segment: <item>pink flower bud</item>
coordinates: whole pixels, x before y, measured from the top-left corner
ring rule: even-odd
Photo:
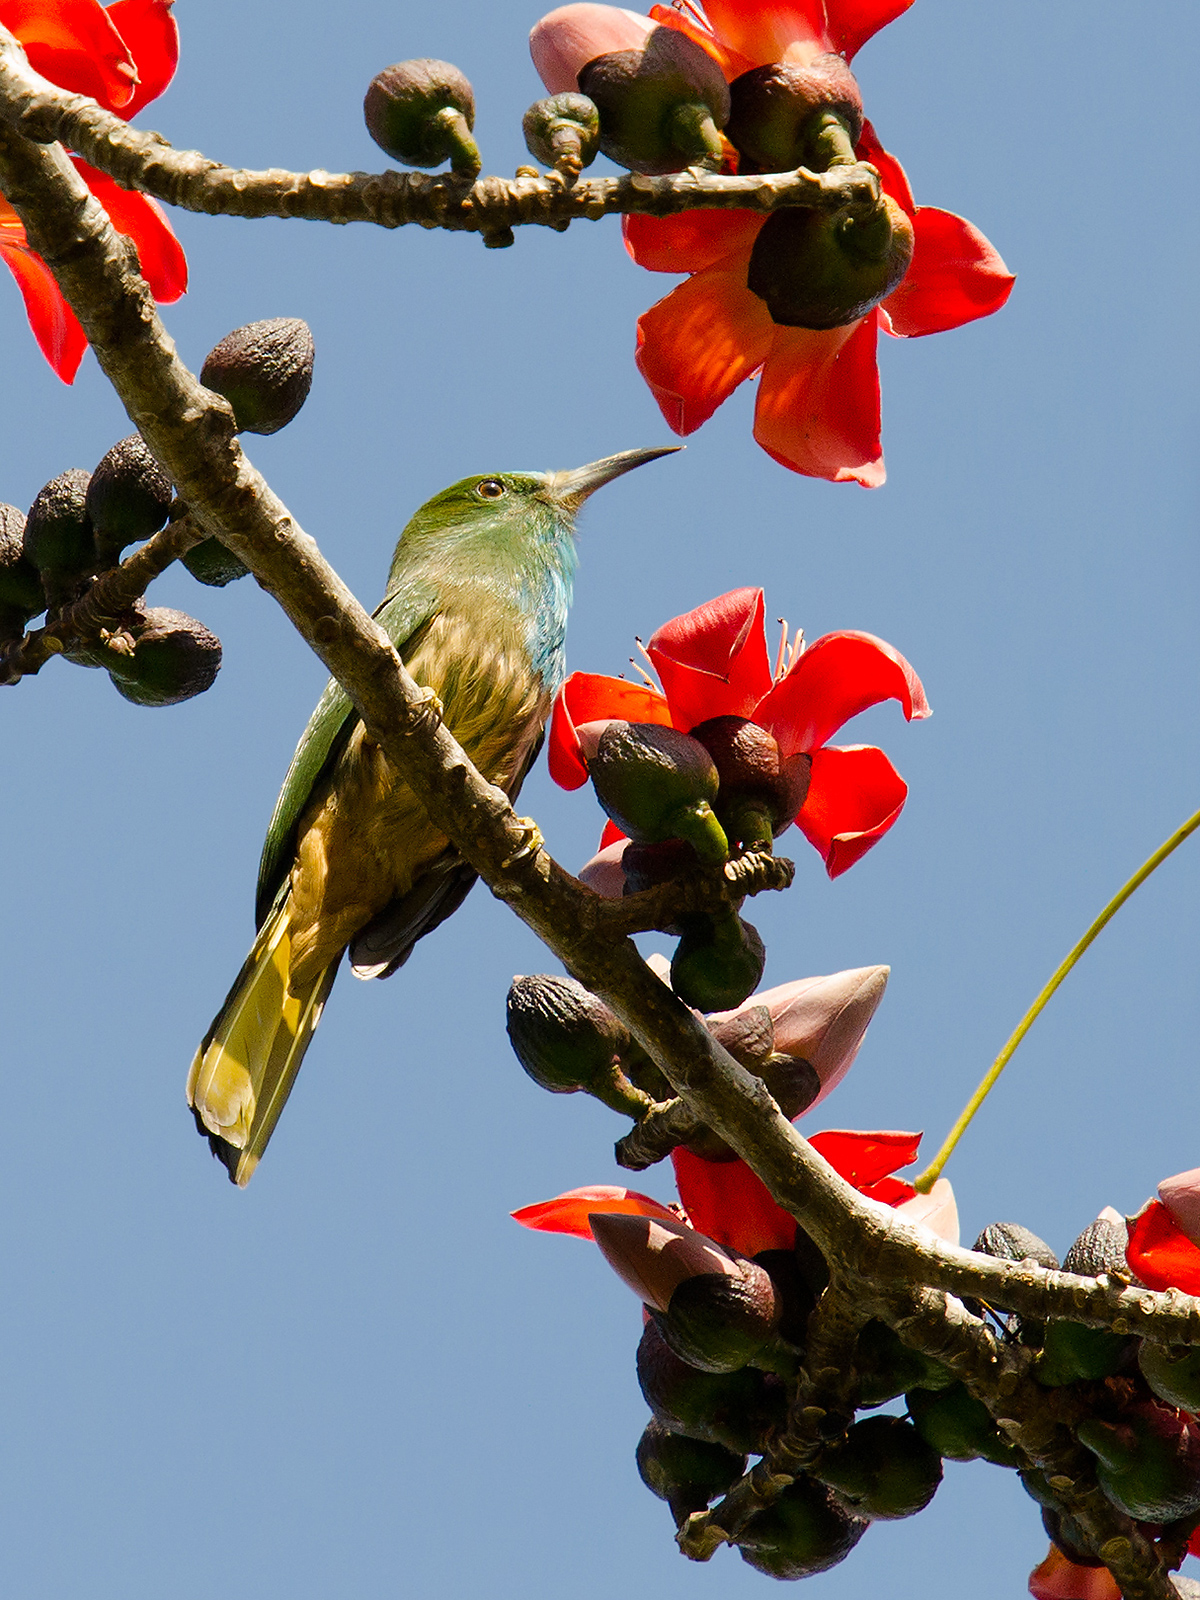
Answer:
[[[543,17],[530,32],[530,49],[534,64],[546,87],[553,94],[578,91],[578,72],[598,56],[612,52],[641,48],[655,25],[649,18],[623,8],[593,3],[577,3],[560,7]]]
[[[622,859],[628,840],[622,839],[603,849],[586,863],[578,875],[581,881],[595,892],[605,897],[619,899],[624,895],[625,881]]]
[[[665,1312],[676,1287],[685,1279],[715,1273],[739,1277],[754,1264],[738,1260],[709,1238],[681,1223],[666,1218],[601,1213],[588,1216],[593,1236],[611,1267],[645,1303]]]
[[[1193,1244],[1200,1245],[1200,1167],[1175,1175],[1164,1180],[1158,1185],[1158,1195],[1175,1223]]]
[[[775,1051],[810,1061],[821,1082],[821,1092],[812,1105],[819,1104],[845,1076],[854,1060],[869,1023],[883,995],[890,971],[888,966],[871,966],[795,981],[753,995],[744,1005],[764,1005],[770,1012],[775,1032]],[[737,1013],[722,1013],[713,1020],[722,1020]]]

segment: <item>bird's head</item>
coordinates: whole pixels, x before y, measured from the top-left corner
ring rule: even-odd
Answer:
[[[473,547],[481,554],[487,549],[501,555],[522,545],[527,550],[568,542],[579,507],[598,488],[638,466],[682,447],[658,447],[626,451],[570,470],[541,473],[505,472],[468,476],[430,499],[414,514],[402,533],[393,558],[392,579],[399,577],[414,560],[435,559],[441,553],[453,562]]]

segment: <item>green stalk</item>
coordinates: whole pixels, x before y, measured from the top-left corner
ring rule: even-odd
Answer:
[[[1010,1037],[954,1125],[932,1163],[915,1181],[915,1188],[922,1194],[930,1191],[960,1139],[1032,1025],[1065,978],[1102,930],[1146,879],[1200,826],[1200,811],[1197,811],[1151,855],[1110,901],[1056,969]]]

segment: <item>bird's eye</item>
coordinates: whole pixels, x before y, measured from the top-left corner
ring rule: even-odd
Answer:
[[[506,492],[505,485],[496,478],[482,480],[477,487],[477,494],[486,499],[496,499],[503,496]]]

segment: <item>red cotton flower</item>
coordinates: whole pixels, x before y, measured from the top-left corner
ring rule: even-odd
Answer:
[[[165,90],[174,75],[178,58],[178,32],[172,13],[173,0],[121,0],[105,9],[95,0],[0,0],[0,23],[19,39],[33,68],[59,87],[92,97],[108,110],[128,119]],[[73,381],[87,346],[86,336],[45,263],[30,247],[20,219],[0,193],[0,254],[18,283],[35,338],[51,367],[66,384]],[[73,156],[73,163],[108,214],[115,228],[135,241],[142,273],[159,303],[174,302],[187,290],[187,266],[183,251],[158,205],[149,197],[120,188],[111,178]]]
[[[878,702],[898,700],[908,721],[931,715],[920,680],[901,654],[868,633],[848,631],[831,632],[805,647],[799,639],[789,652],[782,649],[773,675],[764,632],[763,590],[746,588],[730,592],[664,625],[652,636],[647,649],[664,691],[614,677],[573,673],[555,700],[549,742],[550,775],[565,789],[579,788],[587,779],[587,756],[604,722],[615,719],[666,725],[687,733],[712,717],[744,716],[774,737],[784,763],[803,755],[811,765],[807,793],[794,821],[821,855],[831,878],[847,870],[894,824],[904,804],[908,789],[883,752],[872,746],[836,747],[826,743],[848,719]]]
[[[879,329],[898,337],[915,337],[954,328],[999,310],[1015,282],[996,250],[970,222],[937,208],[916,206],[905,173],[865,121],[854,153],[879,171],[884,192],[907,214],[915,238],[912,258],[904,279],[876,307],[844,326],[819,328],[776,324],[764,300],[747,286],[752,249],[768,218],[759,212],[702,209],[667,217],[625,216],[625,244],[634,261],[648,270],[692,275],[639,318],[636,361],[672,430],[684,436],[698,429],[743,381],[760,372],[753,436],[776,461],[804,475],[877,487],[884,482],[876,344]],[[685,33],[718,63],[728,81],[773,62],[802,67],[833,53],[849,61],[869,37],[909,7],[909,0],[707,0],[707,20],[656,4],[646,19],[603,5],[572,5],[553,13],[534,29],[534,60],[553,91],[576,86],[566,78],[596,55],[640,42],[638,24],[656,23]]]

